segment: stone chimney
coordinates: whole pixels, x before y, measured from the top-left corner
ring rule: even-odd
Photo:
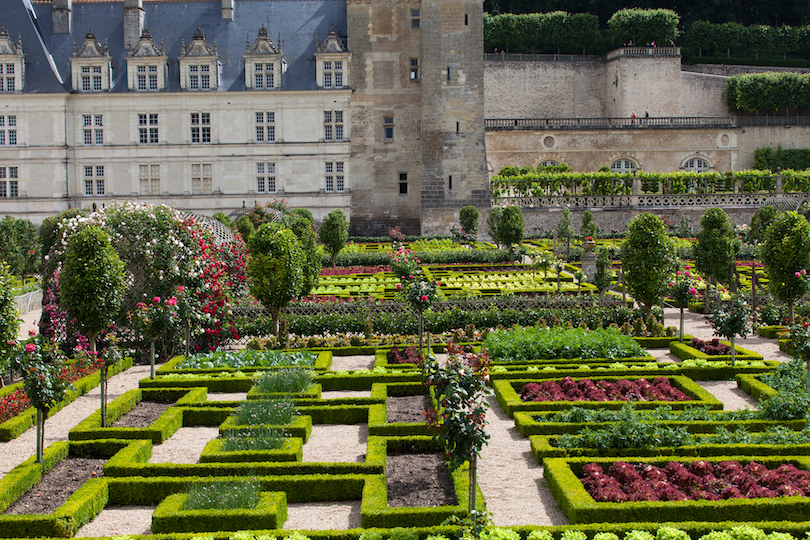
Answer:
[[[69,34],[71,31],[71,22],[72,0],[53,0],[52,5],[52,27],[54,34]]]
[[[233,20],[234,16],[234,0],[222,0],[222,20]]]
[[[144,19],[145,13],[143,7],[143,0],[124,0],[124,45],[125,49],[131,52],[137,47],[144,27]]]

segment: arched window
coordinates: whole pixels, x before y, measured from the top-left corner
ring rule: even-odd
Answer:
[[[710,164],[706,160],[699,158],[690,158],[684,163],[683,167],[686,171],[695,172],[705,172],[711,169]]]
[[[539,163],[538,167],[547,167],[556,166],[560,164],[560,163],[554,160],[544,160]]]
[[[636,164],[632,161],[627,159],[620,159],[613,162],[610,167],[611,172],[618,173],[629,173],[633,172],[636,168]]]

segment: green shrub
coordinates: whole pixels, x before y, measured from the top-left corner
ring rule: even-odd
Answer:
[[[528,327],[505,331],[496,331],[489,334],[483,344],[493,361],[515,362],[538,359],[571,358],[606,358],[610,359],[647,356],[646,352],[631,338],[612,328],[589,331],[582,328],[571,329],[559,328]]]
[[[288,399],[276,399],[272,400],[254,400],[248,401],[241,405],[235,412],[238,425],[257,425],[261,424],[280,425],[285,425],[291,422],[296,413],[295,406],[292,400]]]
[[[264,393],[299,393],[305,391],[312,384],[312,372],[307,369],[301,368],[293,368],[289,369],[281,369],[277,371],[270,372],[266,372],[255,385],[259,392]]]
[[[529,533],[526,540],[554,540],[551,532],[547,530],[536,529]],[[618,538],[605,538],[599,540],[618,540]]]
[[[255,450],[273,450],[280,449],[284,443],[285,435],[283,430],[275,428],[259,428],[246,431],[228,432],[225,438],[223,447],[225,452]]]
[[[655,540],[691,540],[689,534],[682,530],[672,527],[665,527],[667,526],[658,528],[656,533]]]
[[[417,534],[413,530],[401,527],[398,527],[391,529],[388,536],[388,540],[419,540]]]

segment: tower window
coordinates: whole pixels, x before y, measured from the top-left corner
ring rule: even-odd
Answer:
[[[419,80],[419,58],[410,58],[410,80],[415,81]]]
[[[419,28],[420,26],[420,10],[418,9],[411,9],[411,20],[412,28]]]
[[[399,173],[399,195],[408,195],[408,177],[407,173]]]
[[[392,141],[394,138],[394,117],[387,117],[387,116],[383,118],[384,130],[384,140],[388,141]]]

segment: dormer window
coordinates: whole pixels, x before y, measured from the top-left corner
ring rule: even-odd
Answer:
[[[88,93],[109,91],[112,77],[112,64],[107,45],[101,46],[92,33],[88,33],[84,41],[78,50],[74,43],[74,51],[71,59],[72,83],[75,90]]]
[[[166,89],[166,79],[167,61],[162,40],[160,48],[157,48],[148,29],[144,29],[137,45],[127,60],[127,77],[129,90],[141,92],[154,92]]]
[[[350,86],[348,69],[349,67],[350,53],[346,51],[341,40],[334,29],[330,31],[325,40],[317,44],[316,60],[317,64],[316,70],[318,79],[318,87],[324,89],[338,89]]]
[[[21,92],[23,88],[24,62],[24,55],[22,49],[22,43],[19,37],[16,44],[11,40],[5,26],[0,29],[0,93],[17,93]]]
[[[214,40],[213,45],[209,46],[201,29],[198,28],[194,35],[192,42],[187,48],[181,43],[181,54],[179,58],[181,77],[180,85],[182,90],[195,91],[208,91],[217,89],[219,81],[219,60],[216,48],[216,41]]]
[[[266,28],[262,27],[259,32],[257,37],[252,46],[247,40],[244,58],[245,66],[245,85],[248,90],[272,90],[281,88],[283,75],[286,70],[286,63],[280,49],[280,43],[278,48],[272,41]]]

